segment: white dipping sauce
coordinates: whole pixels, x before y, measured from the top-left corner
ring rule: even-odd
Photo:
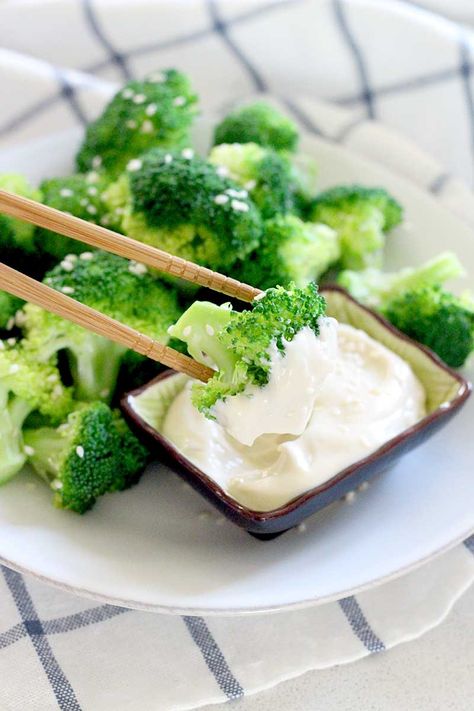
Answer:
[[[294,359],[295,369],[291,368],[291,383],[281,383],[278,389],[269,384],[259,389],[263,394],[228,409],[227,421],[234,437],[218,422],[205,418],[191,403],[191,381],[171,404],[161,432],[188,458],[240,503],[254,510],[269,511],[279,507],[308,490],[325,482],[341,470],[366,456],[424,416],[425,392],[410,367],[404,360],[360,330],[326,318],[322,324],[319,348],[309,346],[303,331],[287,346],[285,358]],[[312,355],[303,368],[297,356],[299,335],[303,346],[311,351]],[[285,423],[301,433],[298,437],[284,431]],[[241,441],[251,441],[258,431],[275,433],[259,435],[250,447]],[[302,382],[310,383],[311,393],[305,393]],[[308,378],[307,364],[316,375],[314,379]],[[304,413],[300,416],[296,410],[303,405]],[[265,421],[264,428],[258,426],[260,418]]]

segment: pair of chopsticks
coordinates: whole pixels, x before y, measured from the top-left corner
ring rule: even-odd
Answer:
[[[147,265],[168,274],[244,301],[250,302],[262,292],[251,286],[112,231],[29,199],[0,190],[0,213],[28,222],[82,242],[86,244]],[[213,370],[167,346],[162,345],[153,339],[5,265],[0,262],[0,289],[39,306],[87,329],[191,377],[207,382],[214,374]]]

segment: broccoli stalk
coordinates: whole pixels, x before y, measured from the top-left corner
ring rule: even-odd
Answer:
[[[275,217],[265,223],[260,247],[243,262],[235,272],[241,280],[263,289],[278,285],[287,286],[292,282],[298,287],[302,287],[311,281],[317,281],[340,256],[340,248],[337,233],[325,224],[305,223],[293,215]]]
[[[423,287],[444,284],[447,280],[461,276],[464,272],[462,265],[456,255],[450,252],[443,252],[419,267],[411,268],[405,268],[397,272],[385,272],[372,268],[359,272],[347,270],[340,273],[338,277],[338,283],[349,291],[352,296],[362,303],[372,308],[384,311],[392,300],[409,291]]]
[[[214,136],[214,144],[233,143],[253,143],[280,151],[295,151],[299,139],[298,130],[294,122],[282,114],[271,105],[261,101],[236,109],[227,116],[216,126]]]
[[[323,222],[338,231],[341,249],[341,266],[346,269],[363,269],[369,267],[380,267],[385,240],[385,234],[401,222],[403,213],[400,204],[382,188],[369,188],[356,185],[352,186],[337,186],[316,196],[309,207],[309,220],[316,222]]]
[[[65,260],[47,275],[44,282],[58,291],[69,294],[79,301],[108,315],[165,344],[170,340],[166,330],[179,316],[181,311],[175,290],[161,282],[149,273],[144,265],[133,263],[111,254],[97,251],[83,253],[79,258],[74,255]],[[26,304],[25,309],[25,333],[24,346],[41,362],[48,362],[52,355],[65,351],[68,358],[69,366],[77,397],[86,401],[101,400],[109,402],[113,395],[122,358],[126,352],[125,348],[31,304]]]
[[[120,416],[103,403],[80,404],[58,428],[46,427],[25,431],[24,438],[30,462],[38,474],[46,481],[54,492],[54,505],[59,508],[66,509],[82,514],[93,506],[98,497],[108,492],[121,491],[137,482],[148,459],[147,451],[136,439]]]
[[[217,365],[218,373],[205,384],[195,383],[193,387],[193,404],[208,417],[213,418],[212,409],[216,402],[243,392],[248,385],[262,386],[268,383],[271,370],[269,353],[273,345],[284,354],[285,343],[291,341],[301,329],[308,327],[319,335],[318,318],[325,313],[325,301],[318,293],[317,285],[311,283],[302,290],[291,286],[289,290],[278,287],[267,290],[261,298],[253,302],[252,309],[240,313],[206,302],[195,302],[169,331],[171,335],[184,341],[191,355],[200,362]]]

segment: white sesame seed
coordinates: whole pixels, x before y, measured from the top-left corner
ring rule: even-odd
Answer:
[[[141,130],[144,133],[151,133],[154,131],[154,127],[153,123],[149,120],[146,120],[142,123]]]
[[[130,119],[126,121],[126,127],[130,129],[136,129],[137,127],[137,123],[135,120],[131,119]]]
[[[165,82],[167,78],[165,74],[161,72],[154,72],[148,76],[148,81],[151,82],[156,83],[160,83]]]
[[[185,97],[181,96],[177,96],[173,101],[173,104],[178,107],[184,106],[186,104],[186,100]]]
[[[225,204],[229,201],[229,197],[228,196],[223,194],[219,194],[214,198],[214,202],[219,205],[221,205]]]
[[[7,339],[6,342],[9,346],[15,346],[17,341],[17,339],[12,337]]]
[[[194,150],[190,148],[184,148],[181,153],[182,157],[188,160],[189,160],[193,159],[194,155]]]
[[[94,171],[90,171],[87,175],[86,180],[87,182],[92,183],[98,182],[100,177],[98,173]]]
[[[20,310],[16,312],[15,317],[15,321],[17,326],[19,327],[23,326],[26,322],[26,316],[24,312],[25,311]]]
[[[92,196],[96,196],[98,194],[98,190],[97,187],[93,186],[92,186],[87,189],[87,193]]]
[[[257,183],[255,180],[251,180],[247,182],[246,182],[244,186],[246,190],[250,191],[254,189],[256,187]]]
[[[127,165],[127,170],[132,172],[135,171],[139,170],[142,166],[142,161],[139,159],[131,159]]]
[[[24,448],[25,454],[30,457],[34,455],[35,453],[35,449],[28,445],[25,445]]]
[[[47,382],[48,382],[52,383],[57,381],[58,380],[58,376],[55,374],[51,374],[46,378]]]
[[[60,191],[60,196],[65,197],[70,197],[74,194],[72,190],[68,188],[62,188]]]
[[[86,209],[89,214],[93,215],[97,214],[97,208],[93,205],[89,205]]]
[[[128,99],[132,98],[134,94],[132,89],[128,88],[126,88],[122,91],[121,95],[123,98]]]
[[[76,448],[76,453],[78,457],[82,459],[84,456],[85,452],[83,446],[79,445]]]
[[[117,216],[123,215],[125,211],[124,208],[119,207],[114,210],[114,214],[119,215]]]
[[[137,104],[143,104],[146,100],[146,96],[143,94],[136,94],[133,98],[133,103]]]
[[[51,482],[51,488],[55,490],[59,490],[63,488],[63,484],[60,480],[56,479]]]
[[[4,350],[5,349],[5,345],[3,341],[0,340],[0,350]]]
[[[65,259],[61,262],[61,266],[64,271],[70,272],[74,270],[74,264],[68,260],[66,259]]]
[[[16,318],[12,317],[8,320],[6,327],[6,330],[10,331],[11,330],[14,328],[15,324],[15,319]]]
[[[87,251],[80,254],[80,258],[81,260],[86,261],[92,260],[94,256],[92,252],[87,252]]]
[[[228,188],[225,192],[230,196],[238,199],[247,198],[249,193],[245,190],[236,190],[232,188]]]
[[[146,107],[145,112],[146,115],[151,117],[152,116],[156,113],[157,109],[157,105],[153,103],[151,103]]]
[[[9,371],[10,374],[14,374],[18,372],[20,370],[20,366],[18,364],[14,364],[10,366]]]
[[[246,203],[236,199],[231,200],[231,207],[236,211],[242,212],[246,212],[249,211],[249,205]]]
[[[170,154],[166,154],[164,158],[165,165],[166,164],[170,164],[173,160],[173,156]]]
[[[297,525],[296,529],[299,534],[303,533],[306,531],[306,527],[307,528],[305,523],[301,523]]]
[[[106,226],[107,226],[110,224],[110,220],[109,216],[105,215],[100,220],[101,225]]]
[[[128,268],[129,272],[130,272],[135,275],[140,276],[146,273],[147,273],[148,269],[147,269],[146,265],[139,263],[134,263],[132,262],[129,266]]]
[[[223,177],[227,177],[229,173],[229,170],[224,166],[219,166],[216,168],[216,172],[218,176]]]
[[[206,324],[205,328],[208,335],[210,336],[214,336],[215,332],[214,328],[209,324]]]
[[[65,286],[60,290],[65,294],[73,294],[75,290],[74,289],[74,288],[69,286]]]
[[[58,399],[63,393],[63,387],[59,384],[57,384],[53,389],[52,394],[52,398],[54,399]]]
[[[354,501],[356,497],[356,492],[354,491],[349,491],[344,497],[344,501],[349,504],[352,504]]]
[[[77,261],[78,257],[77,254],[70,254],[66,255],[65,259],[71,262],[73,262]]]
[[[192,326],[186,326],[183,330],[183,334],[185,337],[189,336],[192,332]]]
[[[102,164],[102,157],[98,155],[92,159],[92,167],[95,169],[100,168]]]
[[[89,204],[89,200],[86,198],[82,198],[80,201],[80,205],[85,207],[86,206]]]

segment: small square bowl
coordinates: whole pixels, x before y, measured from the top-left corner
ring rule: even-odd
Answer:
[[[186,383],[187,377],[170,370],[163,373],[149,383],[125,395],[121,403],[123,411],[134,430],[155,452],[158,459],[167,465],[207,499],[226,517],[253,535],[263,539],[273,537],[297,525],[310,515],[334,502],[392,465],[404,454],[419,445],[430,437],[456,414],[470,395],[471,385],[430,351],[407,337],[378,315],[358,303],[343,290],[337,287],[328,287],[321,290],[326,299],[328,315],[364,331],[408,362],[425,389],[427,414],[422,420],[388,441],[368,456],[350,465],[322,484],[302,494],[275,510],[263,512],[251,510],[236,501],[199,468],[179,452],[173,444],[159,432],[170,404]]]

